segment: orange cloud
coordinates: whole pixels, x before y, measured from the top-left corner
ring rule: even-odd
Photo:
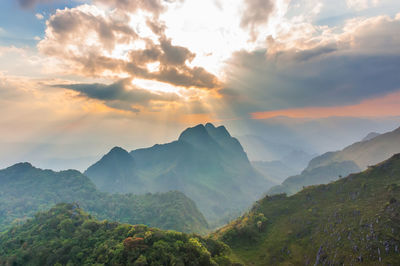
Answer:
[[[400,91],[386,95],[384,97],[369,99],[361,102],[361,103],[354,105],[327,107],[312,107],[289,109],[252,113],[251,116],[254,119],[266,119],[280,116],[284,116],[292,118],[322,118],[334,116],[351,117],[372,117],[395,116],[400,116]]]
[[[150,80],[187,88],[214,89],[221,87],[219,79],[202,67],[191,64],[196,55],[187,48],[173,44],[171,39],[166,36],[164,23],[155,19],[144,16],[132,19],[132,15],[121,10],[105,11],[98,7],[90,5],[82,5],[75,8],[59,10],[46,21],[46,35],[38,44],[39,51],[51,57],[67,63],[65,71],[82,76],[112,78],[116,76],[120,78],[130,77]],[[131,8],[138,8],[147,1],[137,2]],[[117,0],[113,2],[119,6],[127,1]],[[138,30],[141,26],[144,30]]]

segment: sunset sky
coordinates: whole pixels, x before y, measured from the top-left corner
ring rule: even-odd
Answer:
[[[312,119],[318,121],[336,118],[374,121],[369,125],[350,137],[356,139],[379,124],[378,130],[389,130],[400,124],[400,17],[400,1],[396,0],[140,0],[133,1],[120,0],[2,0],[0,6],[0,166],[5,166],[16,161],[37,159],[36,163],[45,167],[50,164],[49,158],[91,160],[116,144],[131,149],[173,140],[186,127],[210,121],[219,124],[231,125],[234,135],[249,134],[255,123],[264,124],[283,117],[296,122]],[[253,134],[268,134],[262,130]]]

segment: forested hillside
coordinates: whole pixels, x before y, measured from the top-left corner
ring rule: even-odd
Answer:
[[[76,202],[96,218],[135,224],[144,224],[165,229],[172,229],[185,232],[197,232],[201,233],[207,231],[207,223],[193,201],[180,192],[175,191],[160,193],[139,195],[127,194],[111,194],[98,191],[89,178],[74,170],[57,172],[35,168],[28,163],[21,163],[0,171],[0,232],[8,228],[13,224],[19,224],[31,217],[39,210],[47,210],[55,204],[63,202],[68,203]]]
[[[231,246],[236,259],[248,265],[352,265],[360,263],[367,265],[400,265],[400,154],[384,162],[370,168],[362,173],[350,175],[335,182],[327,185],[311,186],[292,196],[288,197],[284,195],[268,196],[255,203],[251,211],[218,231],[213,235]]]
[[[173,231],[164,231],[141,225],[131,225],[105,221],[100,222],[81,210],[78,206],[71,204],[60,204],[48,211],[36,214],[34,219],[28,221],[22,225],[14,227],[0,236],[0,265],[107,265],[197,265],[201,266],[214,265],[232,265],[228,258],[229,248],[220,242],[194,235],[190,235]]]

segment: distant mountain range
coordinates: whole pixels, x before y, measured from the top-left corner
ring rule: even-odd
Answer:
[[[266,179],[252,167],[239,141],[231,136],[224,126],[216,127],[209,123],[189,128],[182,132],[177,141],[161,145],[155,145],[149,148],[134,150],[129,153],[121,148],[114,148],[99,161],[88,168],[85,174],[103,191],[124,193],[129,192],[135,193],[158,192],[163,192],[171,190],[179,190],[195,201],[199,208],[208,220],[215,224],[220,224],[224,222],[224,218],[228,219],[241,212],[271,187],[274,183]]]
[[[13,225],[22,223],[27,219],[32,218],[36,212],[49,209],[56,203],[77,203],[96,218],[135,224],[144,224],[165,229],[171,229],[186,232],[205,232],[208,227],[206,220],[197,208],[195,203],[181,192],[174,191],[162,193],[139,195],[125,194],[111,194],[98,191],[88,177],[75,170],[57,172],[35,168],[30,163],[20,163],[0,171],[0,233]]]
[[[295,171],[300,171],[306,167],[308,163],[316,154],[310,154],[304,151],[300,148],[289,144],[277,143],[266,138],[258,136],[252,135],[246,135],[238,137],[240,142],[243,146],[248,154],[251,161],[260,162],[275,162],[279,161],[287,167],[284,168],[289,168]]]
[[[326,165],[332,162],[351,161],[355,162],[361,170],[366,169],[369,165],[373,165],[389,158],[400,151],[400,127],[394,131],[379,135],[375,135],[372,139],[371,135],[366,137],[366,140],[355,143],[347,147],[340,151],[326,153],[323,155],[312,160],[307,168],[314,168]]]
[[[372,133],[368,134],[362,141],[353,144],[340,151],[332,152],[328,152],[311,160],[305,170],[299,175],[289,177],[281,184],[270,189],[267,193],[270,195],[282,193],[293,194],[299,191],[305,186],[320,184],[325,184],[352,173],[367,169],[368,166],[376,164],[389,158],[395,154],[400,152],[400,128],[384,134]]]
[[[255,169],[261,173],[266,179],[272,182],[276,185],[278,185],[282,183],[288,176],[290,176],[294,175],[298,173],[298,171],[285,164],[281,161],[252,161],[251,163]]]
[[[400,153],[388,160],[370,168],[362,173],[354,174],[330,184],[309,187],[290,197],[283,195],[268,196],[256,202],[251,211],[217,231],[213,236],[229,245],[233,251],[232,259],[247,265],[399,265],[400,259],[400,189]]]
[[[373,132],[370,133],[365,137],[361,140],[363,141],[368,141],[382,134],[374,132]]]

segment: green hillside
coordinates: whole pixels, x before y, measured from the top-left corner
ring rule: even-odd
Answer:
[[[70,203],[75,202],[97,218],[134,224],[143,224],[164,229],[171,229],[186,232],[195,232],[202,233],[206,231],[208,226],[206,220],[197,208],[195,203],[181,192],[173,191],[171,192],[139,195],[127,194],[111,194],[98,191],[89,178],[74,170],[57,172],[35,168],[28,163],[21,163],[0,171],[0,232],[5,230],[13,224],[18,224],[31,217],[38,211],[48,209],[55,204],[63,202]]]
[[[48,211],[36,214],[34,219],[28,221],[22,225],[14,227],[0,236],[0,265],[109,265],[197,265],[201,266],[214,265],[232,265],[230,261],[226,256],[229,252],[229,248],[220,242],[194,235],[190,235],[173,231],[163,231],[142,225],[135,226],[106,221],[101,222],[94,219],[74,204],[60,204]]]
[[[134,193],[161,192],[176,190],[180,191],[195,201],[200,210],[205,216],[212,226],[224,224],[247,208],[269,188],[273,183],[267,180],[253,168],[238,140],[231,136],[224,126],[216,127],[210,123],[186,129],[182,133],[177,141],[144,149],[135,150],[130,153],[131,159],[127,158],[127,152],[120,149],[114,149],[85,172],[101,190],[111,192],[130,192]],[[116,160],[117,155],[120,159]]]
[[[354,174],[330,184],[308,187],[295,195],[288,197],[284,195],[267,196],[255,204],[251,211],[218,231],[212,236],[230,245],[234,253],[233,257],[247,265],[354,265],[362,263],[366,265],[400,265],[400,259],[400,154],[384,162],[370,168],[362,173]]]

